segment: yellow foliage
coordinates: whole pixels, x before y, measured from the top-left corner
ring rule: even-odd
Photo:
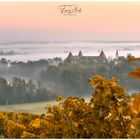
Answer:
[[[31,122],[31,125],[35,128],[39,128],[40,126],[40,120],[38,118],[34,120]]]
[[[134,100],[131,106],[131,109],[137,112],[138,114],[140,111],[140,94],[138,94],[134,96]]]
[[[140,80],[140,68],[136,68],[133,72],[129,72],[131,73],[129,74],[132,79],[137,78],[139,78]]]
[[[55,100],[60,101],[58,105],[53,105],[47,108],[47,112],[45,115],[41,116],[33,114],[27,113],[0,112],[0,132],[2,132],[0,135],[4,136],[4,138],[140,138],[140,94],[138,94],[133,97],[126,95],[126,90],[118,84],[116,78],[112,77],[111,79],[107,79],[99,75],[97,75],[92,77],[88,80],[90,84],[95,90],[89,102],[85,102],[84,98],[78,97],[69,97],[63,101],[61,96],[57,95]],[[140,78],[140,67],[131,72],[130,76],[132,79],[136,78]],[[128,56],[128,61],[131,62],[136,61],[140,61],[140,58],[136,58],[132,56]]]
[[[14,122],[14,121],[9,120],[5,126],[5,128],[7,135],[8,138],[20,138],[21,136],[21,135],[25,129],[24,125],[19,124]]]
[[[140,68],[138,67],[139,68],[135,68],[134,71],[130,72],[129,77],[130,75],[131,79],[138,78],[140,79]],[[140,58],[136,58],[133,56],[128,55],[127,60],[128,58],[128,62],[132,62],[139,61],[140,63]]]
[[[24,131],[22,135],[21,134],[21,138],[38,138],[35,134]]]
[[[133,56],[129,55],[127,56],[128,62],[132,62],[136,60],[137,59]]]
[[[62,97],[58,95],[56,95],[56,101],[61,101],[62,99]]]
[[[96,89],[92,96],[90,101],[85,101],[84,98],[78,97],[69,97],[63,101],[58,95],[57,100],[62,101],[57,105],[53,105],[47,108],[47,113],[44,115],[39,115],[27,113],[0,112],[0,129],[4,138],[139,138],[140,136],[140,102],[139,104],[140,98],[140,94],[135,96],[134,95],[134,99],[126,94],[125,89],[118,84],[116,78],[108,79],[98,75],[93,77],[89,79],[90,85]]]

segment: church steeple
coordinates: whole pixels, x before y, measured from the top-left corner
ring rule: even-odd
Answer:
[[[119,55],[118,50],[116,50],[116,59],[118,59]]]

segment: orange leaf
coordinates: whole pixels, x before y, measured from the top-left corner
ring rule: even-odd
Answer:
[[[136,73],[135,72],[131,72],[129,75],[131,79],[137,78],[136,77]]]

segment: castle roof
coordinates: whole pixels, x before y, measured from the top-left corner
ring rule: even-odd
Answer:
[[[103,51],[104,50],[102,50],[99,56],[102,60],[103,59],[107,60],[107,59]]]
[[[78,56],[83,56],[81,51],[80,49]]]
[[[73,57],[72,53],[70,52],[68,56],[68,58]]]
[[[81,51],[80,50],[78,55],[72,55],[71,51],[66,59],[67,61],[76,62],[83,60],[87,60],[100,61],[107,61],[107,59],[103,51],[104,50],[102,50],[99,56],[83,56],[83,55]]]

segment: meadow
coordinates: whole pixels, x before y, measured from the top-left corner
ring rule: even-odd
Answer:
[[[19,113],[23,112],[32,113],[38,114],[42,114],[46,113],[46,109],[45,108],[53,105],[57,105],[60,103],[58,102],[54,100],[54,101],[37,102],[31,103],[18,104],[8,105],[0,105],[0,111],[14,112],[18,113],[19,111]],[[85,101],[90,101],[88,100],[92,97],[87,96],[89,97],[85,97]]]
[[[31,113],[42,114],[46,112],[45,106],[46,107],[54,104],[58,104],[58,102],[54,101],[48,101],[44,102],[40,102],[30,103],[21,104],[7,105],[0,105],[0,111],[16,112],[26,112]]]

